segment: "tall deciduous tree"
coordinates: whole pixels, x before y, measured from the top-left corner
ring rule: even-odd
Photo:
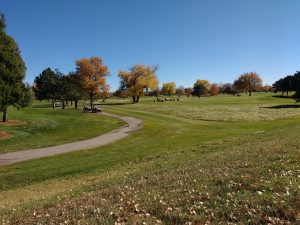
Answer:
[[[298,103],[300,100],[300,71],[297,71],[292,77],[291,75],[285,76],[285,77],[278,80],[274,83],[272,88],[275,92],[280,91],[282,92],[282,96],[285,91],[288,96],[288,92],[291,91],[295,91],[295,93],[293,96],[296,100]]]
[[[274,83],[273,83],[272,87],[273,85],[274,91],[275,92],[277,93],[279,91],[281,91],[282,92],[282,96],[283,94],[282,85],[283,79],[282,78],[278,80]]]
[[[33,90],[37,99],[39,100],[50,99],[52,100],[52,104],[53,110],[55,107],[55,100],[59,99],[60,94],[59,91],[60,91],[59,84],[59,77],[57,73],[53,71],[49,68],[48,68],[44,70],[43,69],[42,73],[37,76],[34,81]]]
[[[106,99],[110,97],[111,97],[111,93],[109,92],[109,88],[110,88],[108,84],[103,84],[105,85],[101,85],[100,90],[100,97],[101,97],[103,102],[105,102]]]
[[[294,74],[293,79],[293,85],[295,92],[295,93],[294,97],[298,103],[300,99],[300,71],[298,71]]]
[[[251,97],[252,91],[254,91],[257,87],[262,85],[262,80],[258,74],[254,72],[249,72],[251,73],[245,73],[239,76],[239,78],[234,82],[236,87],[239,87],[237,88],[241,90],[239,91],[247,91]]]
[[[163,83],[162,87],[161,92],[163,95],[168,95],[170,98],[170,96],[175,94],[176,92],[176,86],[175,82],[166,82],[168,83]]]
[[[22,107],[26,106],[25,102],[20,102],[29,96],[26,92],[29,92],[29,90],[22,81],[25,77],[25,73],[26,69],[24,61],[23,61],[17,44],[12,37],[8,36],[5,30],[6,26],[4,14],[0,13],[0,109],[3,113],[2,121],[5,122],[8,120],[7,114],[8,106],[13,105],[17,105]]]
[[[58,94],[58,99],[62,101],[62,109],[65,109],[66,100],[67,102],[70,98],[70,95],[69,97],[71,86],[69,80],[68,75],[65,75],[62,73],[57,69],[56,70],[56,74],[58,78],[57,86]]]
[[[192,88],[188,87],[190,88],[185,88],[185,93],[187,97],[190,97],[193,93],[193,88]]]
[[[226,83],[224,84],[220,84],[219,87],[219,91],[220,93],[233,94],[235,93],[233,86],[234,85],[230,83]]]
[[[144,95],[144,92],[148,92],[150,90],[148,89],[155,90],[156,90],[158,83],[157,77],[156,74],[157,67],[148,66],[140,65],[139,64],[132,67],[129,72],[127,71],[120,70],[119,73],[119,77],[121,78],[121,82],[123,83],[127,90],[130,97],[131,95],[134,104],[139,102],[139,97]]]
[[[201,95],[206,95],[210,90],[211,86],[209,82],[210,81],[204,80],[197,80],[194,85],[193,95],[198,96],[200,98]]]
[[[68,99],[72,101],[74,100],[74,108],[77,109],[78,107],[78,103],[79,99],[81,99],[83,95],[83,92],[81,87],[81,83],[77,74],[73,72],[70,72],[67,77],[68,85]]]
[[[267,93],[272,91],[272,86],[267,84],[263,86],[262,85],[261,91],[265,91],[263,92]]]
[[[125,84],[124,80],[121,80],[120,85],[118,89],[114,94],[116,96],[120,98],[123,98],[124,99],[128,97],[128,92],[126,86],[126,82]]]
[[[219,87],[217,83],[213,83],[211,86],[210,91],[211,95],[216,96],[219,94]]]
[[[108,68],[104,65],[102,59],[99,57],[93,57],[89,58],[84,58],[76,61],[76,70],[82,85],[82,89],[86,92],[88,93],[90,99],[90,103],[91,109],[93,106],[93,99],[95,95],[99,95],[100,93],[100,88],[106,85],[106,78],[109,74]]]
[[[238,79],[234,81],[233,86],[233,87],[235,94],[239,94],[241,92],[247,92],[247,88],[246,83],[241,80],[242,79]]]
[[[185,90],[184,86],[180,85],[182,86],[180,86],[176,89],[176,93],[178,97],[180,97],[184,95],[185,94]]]
[[[280,91],[282,92],[282,96],[283,95],[285,91],[287,96],[288,94],[288,93],[295,90],[294,84],[295,84],[294,80],[295,76],[293,76],[289,75],[285,77],[280,79],[281,80],[276,81],[273,85],[276,91]]]

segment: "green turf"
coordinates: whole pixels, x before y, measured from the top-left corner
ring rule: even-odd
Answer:
[[[160,223],[165,224],[228,223],[262,224],[273,223],[297,223],[299,218],[300,200],[299,190],[300,186],[299,147],[298,135],[300,131],[300,109],[291,98],[274,97],[269,94],[255,94],[251,97],[224,96],[201,98],[185,98],[179,102],[154,103],[152,98],[143,98],[139,104],[130,104],[129,100],[109,100],[102,109],[113,113],[138,117],[144,120],[144,129],[116,143],[101,148],[24,162],[0,168],[0,177],[1,183],[0,202],[7,206],[1,211],[4,218],[13,223],[63,223],[67,221],[75,223],[79,221],[89,224],[112,224],[117,221],[132,224],[153,224]],[[186,115],[190,107],[201,116],[191,117]],[[231,107],[237,108],[234,113],[225,112]],[[221,113],[213,115],[224,108],[224,117]],[[51,193],[45,191],[51,184]],[[256,119],[262,113],[264,117]],[[16,212],[10,215],[14,207]],[[251,105],[256,109],[251,112]],[[33,216],[34,212],[40,216]]]
[[[30,108],[17,110],[14,108],[9,108],[9,120],[19,120],[27,123],[26,125],[10,126],[5,126],[0,123],[0,131],[9,133],[13,136],[8,139],[0,140],[0,153],[22,150],[36,148],[52,146],[90,138],[118,127],[124,124],[122,121],[97,114],[84,113],[80,110],[66,109],[67,110],[58,109],[52,110],[49,103],[45,102],[40,103],[36,103]]]

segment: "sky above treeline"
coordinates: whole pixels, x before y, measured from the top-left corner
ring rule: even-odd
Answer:
[[[35,77],[48,67],[67,73],[75,70],[75,60],[86,57],[100,56],[108,67],[111,75],[107,80],[112,90],[118,89],[119,83],[118,72],[121,68],[126,70],[138,63],[148,65],[158,65],[159,69],[157,73],[160,83],[174,81],[177,85],[190,86],[198,79],[206,79],[211,82],[222,83],[231,82],[243,73],[253,71],[257,72],[267,84],[271,84],[282,76],[293,74],[300,69],[300,29],[299,16],[300,0],[228,0],[224,1],[216,0],[97,0],[78,1],[70,0],[25,0],[0,0],[0,10],[6,15],[7,33],[13,37],[19,45],[22,55],[27,67],[26,81],[32,83]]]

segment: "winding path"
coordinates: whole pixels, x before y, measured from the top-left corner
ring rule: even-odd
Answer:
[[[127,136],[131,133],[137,131],[143,127],[143,121],[132,117],[123,117],[108,113],[102,112],[101,114],[112,117],[120,119],[128,123],[120,128],[119,128],[91,139],[80,141],[70,143],[61,145],[43,148],[29,150],[25,150],[16,152],[12,152],[0,154],[0,165],[7,165],[22,161],[44,157],[46,157],[60,154],[70,152],[89,149],[106,145],[110,143],[114,142]]]

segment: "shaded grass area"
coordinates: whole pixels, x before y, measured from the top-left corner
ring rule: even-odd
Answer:
[[[75,141],[82,140],[94,137],[118,127],[125,123],[116,119],[103,116],[96,114],[83,113],[81,110],[67,110],[44,108],[45,107],[38,108],[38,104],[33,106],[35,107],[19,110],[12,108],[9,109],[10,117],[11,120],[18,120],[27,122],[23,125],[9,126],[0,125],[0,132],[9,132],[12,136],[10,139],[0,140],[0,153],[36,148],[52,146]],[[47,103],[42,103],[41,106],[47,105]]]
[[[295,109],[296,108],[300,108],[300,105],[298,104],[288,104],[284,105],[278,105],[266,107],[266,108],[275,109],[287,109],[291,108]]]
[[[0,168],[0,176],[1,184],[0,201],[3,206],[0,211],[5,223],[19,224],[58,223],[112,224],[116,222],[130,224],[197,224],[243,223],[248,224],[295,224],[299,222],[300,199],[299,192],[300,181],[299,146],[298,136],[300,129],[300,118],[296,117],[270,121],[243,121],[239,122],[225,121],[200,121],[158,112],[151,109],[152,99],[147,99],[139,105],[107,105],[103,107],[105,111],[138,117],[144,120],[144,128],[131,136],[106,147],[82,152],[72,153],[44,159],[34,160]],[[267,104],[268,99],[274,99],[270,96],[256,96],[250,100],[252,104]],[[215,98],[210,98],[212,102],[219,100],[226,106],[234,101],[222,96]],[[185,100],[181,102],[188,105],[202,104],[202,99]],[[275,104],[290,104],[287,99],[276,98]],[[183,109],[178,103],[178,111]]]

